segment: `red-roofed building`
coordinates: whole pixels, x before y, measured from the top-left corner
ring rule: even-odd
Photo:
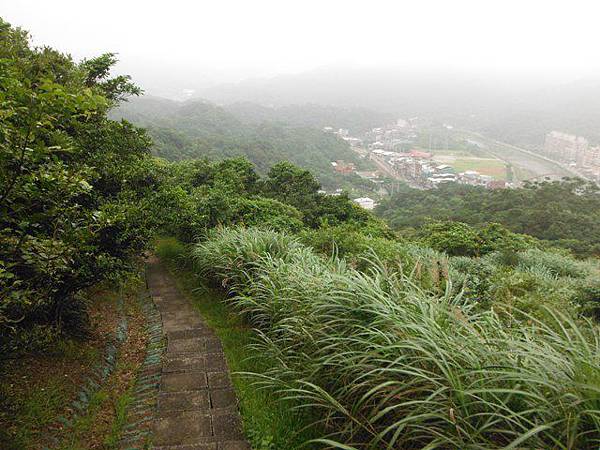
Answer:
[[[425,152],[418,150],[414,149],[410,151],[409,156],[410,156],[414,158],[425,159],[431,159],[433,155],[431,153]]]
[[[353,172],[355,169],[355,167],[353,163],[346,163],[346,162],[342,160],[338,160],[334,163],[332,162],[333,167],[334,165],[334,170],[339,173],[345,174],[349,174]]]
[[[506,182],[502,180],[493,180],[487,183],[487,188],[490,189],[504,189],[508,186],[506,186]]]

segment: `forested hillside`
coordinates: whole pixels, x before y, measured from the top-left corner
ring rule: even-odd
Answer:
[[[321,128],[329,126],[335,129],[346,128],[354,135],[358,135],[368,130],[395,122],[396,118],[392,114],[359,107],[338,107],[316,104],[317,103],[297,105],[292,104],[275,107],[269,107],[249,102],[237,102],[223,106],[226,110],[242,121],[248,123],[278,122],[300,127],[306,127]]]
[[[257,112],[256,116],[248,110],[249,105],[233,107],[225,109],[208,102],[197,100],[180,103],[154,97],[142,97],[122,105],[110,115],[115,118],[124,118],[147,129],[154,142],[153,151],[156,155],[172,161],[205,157],[218,159],[228,157],[245,156],[256,165],[259,171],[264,172],[276,162],[286,160],[313,171],[324,186],[329,188],[338,187],[339,179],[333,171],[330,162],[341,159],[361,165],[360,161],[346,143],[329,134],[323,133],[321,127],[337,114],[330,109],[314,108],[319,114],[303,116],[314,118],[301,120],[304,109],[289,108],[282,111],[263,108],[253,105],[251,109]],[[363,116],[359,114],[352,123],[361,123]],[[339,117],[336,122],[341,124],[344,119]],[[309,113],[313,108],[305,107]],[[256,120],[251,120],[249,116],[254,116]]]
[[[310,103],[351,107],[359,106],[380,112],[390,113],[397,117],[420,117],[469,129],[512,144],[537,147],[542,146],[545,134],[555,129],[587,137],[591,142],[600,143],[600,132],[597,125],[600,120],[600,109],[597,101],[600,96],[600,82],[597,77],[559,84],[545,83],[538,79],[526,82],[513,76],[499,76],[493,73],[470,75],[450,70],[437,70],[376,69],[347,67],[329,67],[298,74],[281,76],[271,79],[253,79],[237,83],[219,85],[201,90],[199,95],[216,102],[229,104],[248,102],[280,106]]]
[[[522,189],[489,190],[484,188],[453,184],[447,184],[433,190],[418,190],[405,187],[391,198],[385,199],[377,209],[377,214],[384,218],[395,229],[409,235],[432,221],[456,221],[478,226],[492,222],[499,223],[515,232],[530,235],[556,246],[567,248],[582,256],[600,255],[600,190],[597,185],[579,180],[529,183]]]

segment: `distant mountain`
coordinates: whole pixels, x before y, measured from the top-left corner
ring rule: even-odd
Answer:
[[[245,123],[255,124],[265,122],[278,122],[294,126],[320,128],[330,126],[335,129],[346,128],[353,134],[358,134],[376,127],[395,122],[396,117],[390,113],[382,112],[360,107],[338,107],[317,104],[287,105],[276,107],[271,107],[249,102],[238,102],[224,106],[224,109]]]
[[[321,123],[328,123],[336,117],[342,117],[342,113],[336,116],[335,109],[326,107],[326,118],[305,120],[300,117],[300,110],[285,108],[286,113],[280,116],[276,110],[248,104],[232,108],[237,114],[206,101],[198,100],[180,102],[154,97],[133,98],[110,114],[113,119],[126,119],[147,128],[154,141],[154,151],[156,155],[171,160],[177,160],[206,157],[217,159],[243,155],[250,160],[263,172],[279,161],[286,160],[312,170],[319,178],[325,187],[337,187],[339,181],[330,163],[339,159],[361,164],[356,155],[345,142],[320,130]],[[318,106],[315,111],[323,110]],[[307,126],[312,123],[319,126]],[[344,123],[338,118],[340,124]]]
[[[592,80],[588,79],[530,92],[512,100],[509,106],[499,110],[489,117],[478,118],[471,124],[485,133],[507,142],[534,147],[542,146],[545,134],[553,130],[559,130],[585,137],[595,144],[600,144],[600,80]]]
[[[121,103],[118,108],[110,112],[111,119],[119,119],[123,118],[142,125],[148,125],[154,121],[164,119],[175,113],[181,105],[180,102],[150,95],[143,95],[145,96],[131,98],[126,102]]]
[[[360,107],[396,115],[435,114],[458,111],[469,113],[490,102],[499,103],[506,99],[507,94],[516,92],[515,86],[511,83],[444,71],[423,71],[399,69],[338,68],[321,69],[294,75],[284,75],[268,79],[252,79],[236,83],[218,85],[198,91],[198,95],[219,104],[225,105],[240,102],[250,102],[268,106],[280,107],[295,104],[307,104],[332,105],[336,107]]]
[[[484,74],[469,75],[450,70],[426,71],[387,69],[327,68],[299,74],[280,76],[269,79],[254,79],[232,84],[225,84],[203,89],[199,93],[202,97],[242,112],[234,113],[243,120],[244,108],[233,105],[246,102],[256,103],[276,110],[284,116],[288,115],[284,109],[294,104],[331,105],[337,108],[365,108],[395,117],[407,117],[418,116],[469,128],[512,143],[535,147],[543,144],[544,135],[555,128],[584,136],[596,143],[600,143],[600,79],[582,80],[566,84],[558,84],[518,75]],[[269,109],[260,113],[269,115]]]

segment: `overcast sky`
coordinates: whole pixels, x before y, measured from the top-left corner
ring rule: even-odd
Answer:
[[[343,65],[439,67],[447,66],[467,70],[479,70],[537,72],[566,80],[600,74],[600,48],[599,44],[600,6],[599,1],[485,0],[362,0],[264,0],[158,1],[106,0],[102,1],[66,0],[0,0],[0,13],[5,20],[29,30],[36,44],[47,44],[80,58],[110,51],[120,53],[120,70],[130,73],[136,80],[149,83],[158,76],[170,77],[174,82],[185,84],[189,78],[209,82],[231,81],[247,77],[299,72],[326,65]]]

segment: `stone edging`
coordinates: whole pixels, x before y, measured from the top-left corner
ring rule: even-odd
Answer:
[[[94,366],[93,373],[86,378],[76,398],[70,405],[68,415],[59,417],[58,420],[64,426],[60,434],[51,438],[54,444],[58,445],[60,440],[60,436],[73,427],[76,421],[88,413],[89,404],[94,394],[98,392],[106,380],[115,369],[117,362],[117,353],[119,348],[127,338],[128,328],[127,316],[124,312],[124,303],[122,295],[119,295],[117,302],[117,309],[121,317],[113,338],[106,345],[102,359]]]
[[[150,447],[151,427],[156,408],[161,375],[161,362],[165,347],[165,343],[162,332],[162,323],[161,316],[148,290],[144,289],[139,298],[146,321],[146,329],[148,336],[146,348],[146,356],[139,370],[133,392],[134,397],[127,409],[127,420],[120,439],[119,448],[124,449],[142,449]]]

